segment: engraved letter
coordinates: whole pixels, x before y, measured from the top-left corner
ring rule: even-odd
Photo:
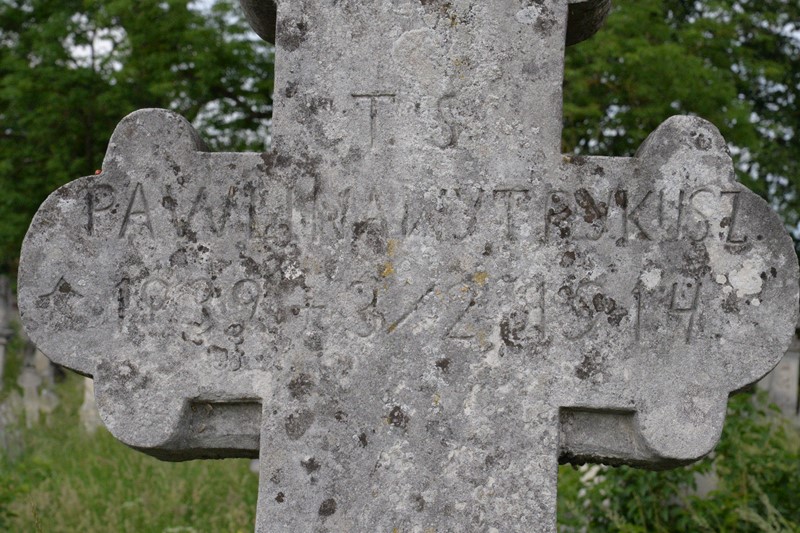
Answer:
[[[369,99],[370,105],[370,148],[374,146],[376,131],[376,121],[378,114],[377,104],[380,99],[390,99],[394,103],[396,94],[387,92],[380,92],[378,93],[352,94],[351,96],[356,100],[363,99]]]
[[[740,203],[740,197],[741,191],[721,191],[720,196],[729,195],[733,195],[732,204],[730,216],[722,220],[724,225],[727,221],[728,232],[726,242],[730,244],[743,244],[747,242],[747,236],[742,236],[738,237],[735,235],[736,229],[736,225]]]
[[[690,198],[690,205],[699,218],[697,222],[697,226],[703,229],[694,236],[689,235],[689,238],[694,242],[701,242],[707,237],[710,230],[709,217],[701,211],[700,207],[695,204],[695,198],[700,194],[704,193],[713,195],[712,191],[708,189],[702,188],[693,192]]]
[[[114,190],[110,185],[101,184],[87,190],[87,227],[86,225],[88,235],[92,236],[94,232],[94,218],[95,214],[110,209],[114,203],[115,199]]]
[[[531,195],[529,189],[504,188],[506,189],[499,188],[494,191],[494,199],[500,198],[504,199],[506,236],[511,241],[517,241],[521,237],[529,237],[531,232],[530,227],[525,223],[530,221],[530,217],[525,215],[529,212],[531,200]],[[521,218],[521,221],[516,221]]]
[[[639,202],[629,213],[626,209],[625,215],[626,219],[626,226],[629,219],[639,230],[641,236],[646,240],[652,240],[649,234],[642,227],[640,223],[640,209],[644,207],[652,194],[652,191],[648,191],[644,197]],[[625,235],[626,239],[627,241],[627,235]]]
[[[679,284],[674,282],[673,286],[670,304],[670,313],[688,314],[690,316],[685,339],[687,344],[691,344],[694,325],[696,316],[699,306],[699,300],[702,284],[698,281],[694,287],[694,292],[689,307],[679,307],[677,303],[678,288]],[[691,289],[694,285],[691,283],[686,284],[686,288]]]
[[[133,194],[130,200],[119,235],[120,238],[124,237],[130,224],[132,215],[144,215],[144,223],[150,232],[151,236],[155,236],[152,226],[150,213],[147,200],[141,183],[137,183]]]

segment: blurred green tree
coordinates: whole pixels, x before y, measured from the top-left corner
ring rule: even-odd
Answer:
[[[113,128],[124,115],[141,108],[160,107],[176,111],[193,122],[212,149],[263,150],[272,107],[273,48],[254,37],[234,0],[194,3],[183,0],[0,0],[0,222],[0,272],[14,272],[22,237],[38,205],[58,186],[99,169]]]
[[[661,122],[673,114],[694,114],[708,119],[718,127],[728,141],[740,181],[766,198],[781,213],[797,241],[800,206],[796,185],[800,182],[800,144],[797,130],[800,125],[800,4],[795,0],[617,0],[604,28],[595,37],[566,51],[564,151],[590,155],[632,156],[642,142]]]

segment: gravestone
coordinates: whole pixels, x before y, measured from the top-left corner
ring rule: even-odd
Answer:
[[[53,365],[49,358],[39,349],[35,349],[33,352],[32,363],[33,367],[37,373],[42,379],[44,385],[48,387],[52,387],[54,383],[54,372]]]
[[[42,383],[42,379],[36,371],[30,367],[25,367],[18,378],[17,383],[23,392],[23,407],[25,415],[26,426],[29,430],[39,423],[40,417],[40,405],[39,388]]]
[[[767,391],[769,400],[777,405],[783,414],[797,421],[800,414],[798,406],[798,391],[800,383],[800,341],[795,335],[789,349],[777,365],[764,379],[759,382],[759,387]]]
[[[573,157],[560,154],[564,42],[591,36],[607,11],[608,1],[522,0],[363,0],[355,1],[281,0],[276,11],[244,2],[265,36],[275,27],[276,67],[273,150],[264,154],[209,153],[187,121],[165,110],[143,110],[123,119],[111,139],[101,174],[76,180],[53,193],[39,210],[24,243],[19,276],[22,319],[32,339],[53,361],[94,377],[98,408],[105,424],[117,439],[164,460],[261,456],[256,531],[555,531],[558,461],[623,463],[650,468],[676,467],[708,454],[720,437],[728,395],[759,379],[775,365],[788,345],[798,314],[798,266],[791,239],[767,204],[736,182],[726,143],[714,126],[696,117],[672,117],[655,131],[632,158]]]
[[[13,461],[22,453],[22,437],[19,425],[19,415],[23,409],[23,400],[17,390],[12,390],[5,399],[4,401],[0,402],[0,454]]]
[[[11,322],[13,301],[10,282],[7,276],[0,276],[0,392],[3,388],[3,379],[6,360],[6,355],[7,345],[13,333],[11,326]]]
[[[79,411],[79,416],[82,425],[87,433],[91,435],[95,434],[98,428],[102,426],[99,414],[95,400],[94,389],[94,381],[90,378],[84,378],[84,392],[83,401]]]

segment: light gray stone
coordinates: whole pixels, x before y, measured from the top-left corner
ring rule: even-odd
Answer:
[[[800,380],[800,352],[797,345],[797,338],[795,338],[792,348],[784,356],[778,364],[764,379],[759,382],[759,387],[767,391],[770,401],[776,404],[787,417],[798,418],[798,391]]]
[[[39,393],[38,389],[42,383],[42,379],[34,369],[30,367],[25,367],[18,378],[17,383],[19,387],[23,390],[23,405],[26,423],[26,426],[29,430],[39,423],[40,417],[40,408]]]
[[[46,386],[52,386],[54,382],[54,371],[52,363],[48,357],[39,349],[35,349],[33,357],[33,367],[37,373],[42,379],[43,384]]]
[[[19,416],[23,409],[23,400],[18,391],[14,388],[8,395],[4,401],[0,403],[0,450],[8,459],[15,460],[22,453],[22,437],[19,425]]]
[[[84,395],[82,404],[79,411],[79,417],[86,432],[91,435],[95,434],[102,425],[95,400],[94,391],[94,381],[90,378],[84,378]]]
[[[728,395],[766,375],[785,351],[797,320],[798,268],[793,243],[766,202],[737,183],[725,141],[710,123],[695,117],[672,117],[656,130],[633,158],[571,157],[560,154],[562,69],[569,6],[563,1],[282,0],[277,10],[274,151],[264,154],[209,154],[188,122],[165,110],[143,110],[124,119],[111,139],[102,174],[80,179],[54,192],[41,207],[24,242],[19,276],[22,319],[32,339],[53,361],[94,377],[98,407],[106,427],[124,443],[166,460],[261,455],[257,531],[555,531],[557,463],[589,461],[667,469],[707,455],[720,437]]]

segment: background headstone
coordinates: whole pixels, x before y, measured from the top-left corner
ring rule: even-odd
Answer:
[[[40,415],[39,387],[42,385],[42,379],[38,373],[32,367],[25,367],[16,382],[23,391],[22,397],[26,423],[26,427],[30,429],[39,423]]]
[[[800,421],[800,413],[798,409],[798,391],[800,384],[800,339],[795,335],[789,349],[778,364],[764,379],[759,382],[759,387],[767,391],[771,402],[775,403],[787,417]]]
[[[33,353],[33,367],[41,378],[45,387],[52,387],[54,383],[54,370],[53,365],[49,358],[39,349],[35,349]]]
[[[79,413],[81,422],[86,432],[91,435],[95,434],[98,428],[102,426],[95,400],[94,389],[94,381],[90,378],[84,378],[84,392],[83,401]]]
[[[13,298],[9,279],[5,276],[0,276],[0,392],[3,388],[3,379],[6,360],[6,355],[7,345],[13,332],[11,327],[11,323],[13,312]]]
[[[165,110],[143,110],[122,120],[111,140],[101,175],[85,177],[58,190],[44,203],[25,238],[20,267],[20,307],[29,335],[52,360],[94,377],[98,410],[110,431],[128,445],[167,460],[261,455],[257,531],[482,530],[554,531],[558,461],[598,461],[665,469],[707,455],[720,437],[728,395],[766,375],[785,351],[798,316],[797,256],[782,223],[765,202],[736,182],[726,143],[714,126],[696,117],[672,117],[656,130],[633,158],[573,158],[560,154],[563,53],[570,25],[601,19],[608,2],[365,0],[357,3],[286,0],[277,7],[274,150],[266,154],[209,154],[187,121]]]
[[[19,456],[22,450],[22,444],[19,417],[23,410],[23,399],[16,390],[12,390],[3,402],[0,402],[0,452],[5,453],[6,457],[13,459]]]

